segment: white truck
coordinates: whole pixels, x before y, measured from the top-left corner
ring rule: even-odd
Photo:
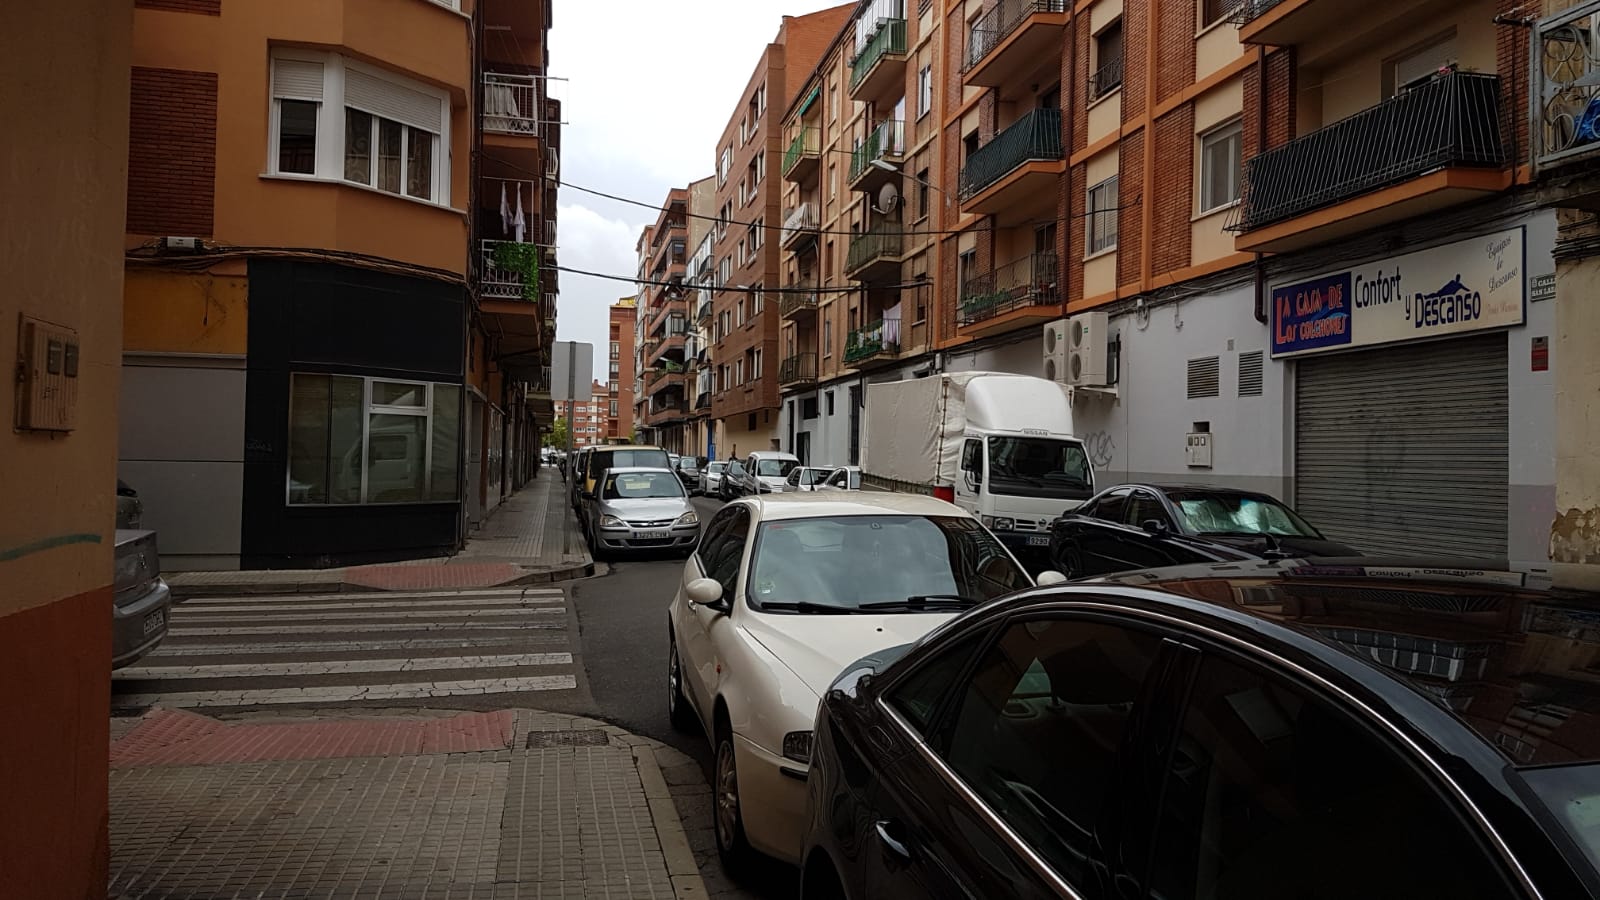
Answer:
[[[1074,434],[1071,403],[1065,386],[1042,378],[994,372],[966,372],[866,385],[861,453],[864,485],[871,489],[925,493],[950,501],[974,514],[1026,563],[1047,557],[1051,521],[1081,505],[1096,492],[1093,472],[1082,442]]]

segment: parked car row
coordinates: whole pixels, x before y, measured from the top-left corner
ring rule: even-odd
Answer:
[[[1358,558],[1268,495],[1197,487],[1124,485],[1106,490],[1052,527],[1052,553],[1084,580],[1071,583],[1052,569],[1033,578],[978,517],[937,499],[904,494],[759,493],[732,501],[710,518],[668,608],[667,704],[675,727],[703,730],[713,744],[713,834],[726,863],[760,852],[801,866],[801,897],[1341,898],[1355,896],[1600,897],[1600,834],[1588,809],[1600,803],[1600,702],[1589,668],[1600,653],[1591,597],[1560,596],[1538,589],[1548,576],[1441,560],[1432,565]]]

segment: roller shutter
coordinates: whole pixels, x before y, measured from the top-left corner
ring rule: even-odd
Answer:
[[[1508,551],[1509,412],[1506,335],[1496,334],[1302,359],[1296,363],[1295,508],[1328,537],[1372,553],[1504,559]]]

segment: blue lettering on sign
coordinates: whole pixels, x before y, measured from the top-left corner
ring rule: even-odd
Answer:
[[[1415,328],[1434,327],[1474,321],[1482,316],[1482,294],[1466,287],[1458,275],[1437,291],[1430,293],[1418,292],[1408,306],[1407,314],[1412,320]]]
[[[1350,305],[1352,297],[1352,276],[1348,271],[1277,288],[1272,291],[1273,353],[1279,354],[1350,344],[1352,340]],[[1376,297],[1366,302],[1384,302]]]

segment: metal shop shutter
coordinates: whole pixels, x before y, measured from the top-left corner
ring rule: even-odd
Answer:
[[[1509,414],[1506,335],[1494,334],[1299,360],[1296,373],[1295,506],[1304,517],[1328,537],[1372,553],[1503,559],[1508,551]]]

